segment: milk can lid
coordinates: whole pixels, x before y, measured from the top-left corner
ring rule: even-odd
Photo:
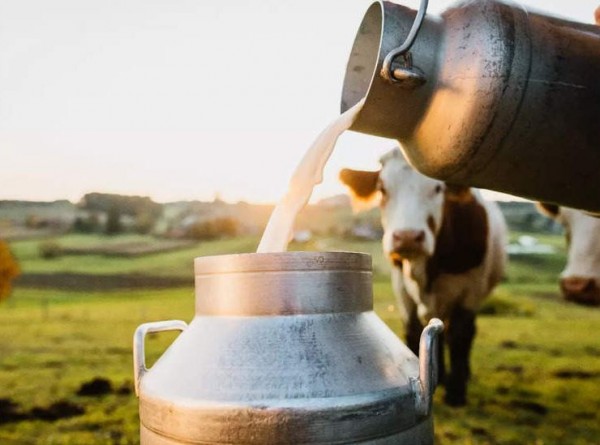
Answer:
[[[372,271],[372,265],[371,256],[365,253],[351,252],[327,252],[295,251],[291,252],[263,253],[248,253],[199,257],[195,258],[195,275],[234,272],[257,272],[278,271],[341,270]]]
[[[321,313],[359,312],[372,310],[372,273],[371,258],[369,254],[346,252],[282,252],[284,253],[238,254],[195,258],[196,302],[196,315],[243,316],[312,314]]]

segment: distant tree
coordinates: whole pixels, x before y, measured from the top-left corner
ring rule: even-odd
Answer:
[[[93,233],[101,231],[101,226],[99,218],[96,213],[92,213],[85,217],[80,216],[76,217],[74,221],[72,231],[79,233]]]
[[[18,264],[11,252],[7,243],[1,240],[0,241],[0,302],[6,299],[10,296],[12,288],[12,282],[20,273],[20,269]]]
[[[239,227],[238,221],[233,218],[223,217],[225,218],[215,218],[215,219],[198,222],[190,226],[187,231],[186,236],[193,239],[200,240],[207,240],[226,237],[232,237],[237,234]]]
[[[106,235],[113,235],[121,233],[123,229],[121,222],[121,214],[118,208],[116,207],[112,207],[108,210],[105,231]]]
[[[155,202],[148,197],[98,193],[85,194],[79,205],[84,210],[106,212],[107,218],[105,231],[108,233],[119,233],[122,229],[120,220],[121,216],[130,216],[134,218],[136,222],[134,228],[141,233],[146,233],[150,231],[163,212],[163,206]],[[117,225],[117,218],[119,222]]]
[[[39,217],[40,216],[30,214],[26,216],[25,223],[26,228],[37,229],[43,228],[48,226],[48,221],[44,219]]]
[[[152,231],[156,224],[156,217],[148,212],[144,212],[136,216],[134,230],[138,233],[143,234],[147,234]]]
[[[217,236],[222,237],[232,237],[236,235],[238,231],[239,225],[238,221],[233,218],[224,217],[213,220],[214,230]]]

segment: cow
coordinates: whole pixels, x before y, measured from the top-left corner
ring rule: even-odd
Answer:
[[[600,306],[600,218],[588,214],[583,211],[547,203],[537,203],[541,212],[562,224],[565,230],[568,252],[567,264],[559,279],[560,287],[563,297],[568,301],[583,305]]]
[[[417,355],[420,334],[427,322],[434,317],[442,319],[446,326],[444,340],[440,345],[440,380],[446,387],[445,402],[451,406],[466,405],[467,384],[470,374],[470,352],[476,330],[475,319],[479,307],[503,276],[506,259],[506,226],[497,204],[483,201],[478,191],[467,187],[451,185],[422,175],[410,166],[399,149],[395,148],[381,158],[381,169],[377,171],[361,171],[345,169],[340,172],[340,179],[350,190],[354,203],[380,205],[383,230],[383,252],[392,264],[391,275],[392,285],[404,323],[407,345]],[[444,353],[444,342],[449,350],[449,373],[445,376]]]

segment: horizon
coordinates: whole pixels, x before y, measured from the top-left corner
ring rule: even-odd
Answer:
[[[155,200],[153,196],[149,195],[126,195],[117,193],[116,195],[147,198],[158,204],[163,205],[188,202],[186,203],[197,202],[206,203],[223,202],[229,205],[234,205],[242,203],[250,205],[271,206],[275,206],[278,202],[269,202],[242,200],[233,201],[221,198],[218,194],[211,199],[194,199],[190,200],[186,199],[182,199],[169,201],[163,201]],[[19,202],[37,204],[49,204],[66,201],[74,205],[78,204],[85,194],[78,199],[73,200],[65,198],[61,198],[46,200],[0,198],[0,203],[7,202]],[[525,202],[534,203],[534,201],[519,197],[501,193],[486,190],[482,190],[483,193],[490,193],[498,196],[486,197],[489,201],[504,202]],[[311,200],[307,205],[317,205],[322,201],[341,197],[341,195],[350,199],[349,193],[339,193],[322,197],[315,200]],[[113,194],[100,191],[94,191],[88,193]]]
[[[339,114],[341,90],[347,59],[358,25],[372,0],[355,0],[344,2],[312,0],[301,2],[264,0],[251,6],[245,2],[197,2],[193,0],[130,0],[124,3],[73,0],[1,2],[0,7],[0,147],[3,165],[0,194],[1,200],[73,201],[91,191],[154,197],[158,202],[209,200],[218,193],[226,202],[276,203],[284,193],[295,165],[320,131]],[[379,157],[396,142],[347,131],[342,135],[324,173],[324,183],[315,189],[311,202],[345,192],[336,175],[341,168],[377,169]],[[526,0],[521,3],[578,21],[592,23],[597,0],[581,0],[576,4],[560,1]],[[438,13],[453,2],[441,0],[430,5],[430,13]],[[398,2],[416,8],[419,0]]]

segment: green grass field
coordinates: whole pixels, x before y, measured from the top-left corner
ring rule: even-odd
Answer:
[[[558,296],[557,277],[564,263],[564,250],[552,256],[524,256],[512,259],[506,280],[489,300],[478,320],[478,330],[473,353],[473,372],[467,408],[452,409],[442,405],[443,388],[437,389],[435,405],[436,444],[600,444],[600,342],[597,333],[600,322],[600,311],[564,303]],[[39,412],[61,401],[84,408],[83,414],[55,421],[28,419],[3,423],[0,413],[0,444],[138,444],[137,400],[132,393],[132,333],[143,322],[176,318],[188,321],[193,317],[194,295],[191,287],[165,290],[124,290],[101,293],[44,289],[16,288],[12,298],[0,305],[0,408],[10,400],[18,413]],[[192,276],[194,256],[254,250],[258,240],[254,238],[201,243],[195,248],[137,258],[115,259],[89,255],[43,260],[37,254],[37,241],[20,241],[12,245],[24,272],[50,273],[55,271],[99,274],[130,273]],[[306,249],[366,251],[374,255],[376,311],[393,330],[400,333],[401,327],[388,277],[388,269],[377,242],[349,242],[330,238],[317,240],[306,246],[293,246]],[[148,337],[147,352],[150,364],[160,356],[177,334],[166,333]],[[81,385],[97,377],[108,379],[114,388],[109,394],[98,396],[76,395]],[[59,240],[66,245],[96,244],[106,238],[68,236]],[[560,238],[552,237],[547,240],[558,246],[564,244]]]

